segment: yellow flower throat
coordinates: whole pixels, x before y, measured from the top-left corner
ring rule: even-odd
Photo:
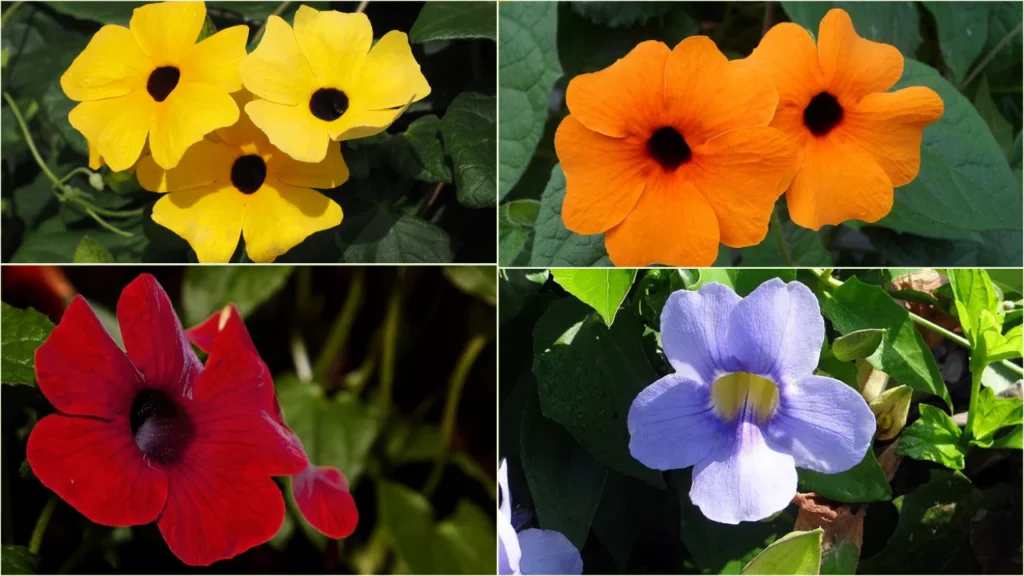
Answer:
[[[744,372],[737,372],[720,377],[712,383],[711,396],[714,411],[719,417],[728,422],[733,421],[743,410],[748,409],[756,416],[759,422],[766,422],[775,412],[779,403],[779,392],[777,386],[769,380],[763,377]]]

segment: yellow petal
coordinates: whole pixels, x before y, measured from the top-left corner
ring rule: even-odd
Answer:
[[[250,152],[255,150],[261,153],[270,150],[270,145],[266,135],[254,124],[245,110],[245,106],[254,99],[251,93],[243,89],[231,95],[239,108],[240,112],[238,121],[228,127],[218,129],[215,133],[220,140],[239,149],[245,148]]]
[[[229,185],[213,185],[205,187],[171,193],[160,198],[153,207],[152,217],[155,222],[173,231],[188,242],[196,253],[201,263],[227,263],[235,251],[246,214],[246,195]]]
[[[144,53],[154,60],[157,66],[178,66],[195,43],[204,23],[206,15],[204,2],[164,2],[156,4],[148,4],[135,9],[129,24],[132,33]]]
[[[242,60],[238,70],[245,88],[258,97],[282,104],[294,105],[302,103],[308,107],[308,98],[319,87],[307,61],[300,49],[292,30],[284,20],[276,16],[269,16],[266,30],[257,48]]]
[[[408,108],[411,101],[404,106],[396,109],[376,110],[368,110],[350,109],[339,118],[328,125],[329,134],[333,140],[352,140],[371,136],[384,131]]]
[[[239,64],[246,55],[246,46],[249,30],[246,25],[239,25],[218,32],[192,47],[181,65],[181,83],[204,83],[216,86],[228,92],[236,92],[243,87],[238,71]]]
[[[357,109],[378,110],[402,106],[411,101],[418,101],[430,94],[430,87],[420,70],[420,66],[413,57],[407,35],[397,31],[391,31],[384,35],[371,49],[352,87],[346,91],[350,101],[350,106]]]
[[[304,4],[298,8],[293,18],[294,29],[298,32],[307,24],[317,16],[321,12]]]
[[[102,157],[99,152],[97,147],[91,142],[87,142],[89,153],[89,168],[92,170],[99,170],[104,164]]]
[[[330,86],[345,90],[353,81],[353,77],[359,70],[372,44],[372,28],[369,20],[364,13],[347,14],[335,11],[324,11],[310,18],[308,13],[302,18],[296,16],[295,37],[313,72],[321,82],[322,86]]]
[[[310,189],[267,180],[261,188],[249,197],[243,232],[249,257],[256,262],[271,262],[301,242],[311,234],[336,226],[342,221],[342,209],[337,203],[320,193]]]
[[[193,83],[177,86],[167,99],[159,108],[154,120],[150,138],[150,146],[156,163],[166,169],[175,168],[187,149],[215,129],[231,125],[238,120],[239,110],[231,96],[220,89],[210,85]]]
[[[156,104],[145,91],[138,91],[116,98],[84,102],[76,106],[69,114],[69,123],[83,135],[87,141],[94,143],[98,152],[113,171],[122,171],[132,166],[139,158],[155,114]]]
[[[306,103],[293,106],[279,104],[265,100],[254,100],[246,105],[245,109],[253,123],[266,134],[271,144],[295,159],[304,162],[320,162],[325,158],[330,138],[328,134],[327,123],[314,117]]]
[[[201,187],[216,183],[229,183],[232,164],[241,154],[238,149],[224,144],[201,140],[189,148],[174,169],[165,170],[159,166],[151,155],[144,156],[138,161],[137,176],[139,183],[144,189],[156,192],[173,192]]]
[[[93,37],[87,46],[75,59],[60,80],[62,89],[69,98],[77,101],[94,100],[122,96],[136,90],[144,90],[149,75],[155,67],[151,59],[143,53],[129,29],[120,26],[108,25],[101,28]]]
[[[295,186],[324,189],[336,188],[349,179],[349,170],[343,159],[340,142],[331,142],[328,147],[326,158],[318,163],[310,163],[300,162],[283,153],[273,154],[267,164],[267,178]]]

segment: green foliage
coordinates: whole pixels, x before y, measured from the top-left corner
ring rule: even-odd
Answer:
[[[491,207],[495,202],[496,159],[495,155],[496,121],[495,98],[472,92],[464,92],[453,101],[441,122],[440,129],[444,137],[445,147],[452,160],[458,199],[461,204],[471,208]]]
[[[1004,428],[1022,424],[1022,402],[1020,398],[997,398],[995,394],[990,388],[981,387],[976,408],[977,412],[972,422],[971,437],[971,444],[986,448],[992,447],[996,441],[995,436],[998,431]],[[1005,445],[1014,441],[1004,441],[1000,444]],[[1019,437],[1019,427],[1017,433]]]
[[[496,305],[497,299],[496,268],[492,266],[450,266],[444,268],[444,274],[458,289],[465,293],[476,297],[492,306]]]
[[[607,326],[611,326],[618,310],[628,293],[637,274],[637,270],[613,269],[592,270],[568,269],[552,270],[552,277],[561,287],[581,301],[591,306],[602,318]]]
[[[785,1],[781,3],[788,16],[795,22],[806,28],[817,38],[819,23],[828,11],[834,8],[840,8],[848,12],[858,34],[870,40],[895,45],[906,57],[913,57],[922,41],[919,29],[919,20],[916,8],[912,2],[903,1],[871,3],[853,2],[813,2],[809,3]]]
[[[99,263],[114,263],[114,256],[101,244],[88,236],[84,236],[75,250],[73,258],[74,263],[96,264]]]
[[[881,343],[885,333],[885,329],[865,329],[851,332],[834,340],[831,348],[836,359],[846,362],[867,358],[873,354]]]
[[[404,133],[395,135],[389,142],[392,166],[402,175],[429,183],[452,183],[451,173],[445,162],[445,156],[440,137],[441,122],[436,116],[428,115],[413,121]]]
[[[922,404],[919,408],[920,416],[913,424],[905,429],[898,448],[899,453],[916,459],[932,461],[955,470],[963,470],[965,463],[965,454],[960,444],[962,432],[948,414],[932,406]]]
[[[981,54],[988,36],[988,25],[991,9],[989,3],[967,2],[949,2],[923,1],[923,5],[935,18],[942,57],[952,74],[954,82],[958,83],[964,79],[972,63]]]
[[[741,574],[818,574],[822,553],[821,547],[823,530],[819,529],[803,532],[796,531],[786,535],[770,545],[741,570]]]
[[[46,316],[30,308],[23,310],[15,308],[5,303],[0,303],[1,314],[0,319],[0,378],[3,384],[22,385],[36,385],[34,366],[35,350],[44,343],[55,326]]]
[[[247,316],[284,287],[293,271],[292,267],[276,266],[221,266],[188,267],[182,292],[183,322],[189,326],[196,325],[228,304],[233,304],[243,318]]]
[[[562,222],[561,210],[565,194],[565,178],[560,165],[556,165],[542,196],[539,213],[537,217],[530,264],[534,266],[606,266],[611,264],[605,251],[603,235],[582,236],[567,230]]]
[[[38,556],[30,552],[28,548],[24,546],[4,545],[3,548],[2,560],[0,560],[0,565],[4,574],[18,574],[25,575],[38,573],[38,566],[39,560]]]
[[[479,38],[495,40],[496,28],[496,17],[493,4],[488,2],[433,2],[425,3],[409,33],[410,40],[415,43],[421,43],[437,40],[449,40]]]
[[[840,502],[858,503],[866,502],[886,501],[892,499],[892,491],[884,473],[873,452],[869,450],[861,462],[849,470],[836,474],[824,474],[804,469],[798,469],[800,491],[805,492],[813,492],[823,497]]]

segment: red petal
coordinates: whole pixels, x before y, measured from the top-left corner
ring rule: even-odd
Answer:
[[[82,296],[77,296],[72,301],[59,324],[52,332],[44,344],[37,349],[35,356],[35,370],[40,389],[50,402],[62,413],[111,419],[118,413],[127,413],[142,378],[124,352],[120,350],[104,329]]]
[[[186,339],[179,320],[167,295],[154,277],[148,274],[142,274],[128,285],[123,291],[117,305],[117,316],[127,353],[137,368],[142,372],[148,386],[162,389],[173,395],[187,395],[196,377],[202,370],[202,366]]]
[[[311,526],[330,538],[337,539],[346,538],[354,532],[358,522],[358,511],[353,498],[349,492],[347,479],[335,468],[312,466],[292,478],[292,488],[294,499],[299,510]]]
[[[110,422],[89,418],[69,417],[57,414],[45,417],[33,428],[27,444],[27,457],[34,474],[39,480],[93,522],[109,526],[125,526],[145,524],[154,521],[163,509],[168,493],[168,481],[164,472],[148,463],[132,438],[127,414],[121,415]]]
[[[203,351],[209,354],[218,342],[222,345],[238,347],[258,353],[244,323],[233,304],[228,304],[225,308],[215,313],[201,324],[186,331],[186,337]]]

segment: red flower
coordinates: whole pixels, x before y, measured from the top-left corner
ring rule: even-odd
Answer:
[[[353,533],[358,522],[358,511],[349,490],[348,481],[340,471],[333,467],[319,466],[309,463],[307,467],[292,478],[292,492],[298,510],[312,527],[330,538],[339,539],[347,537]],[[244,323],[233,306],[228,304],[221,312],[215,314],[199,325],[186,331],[187,338],[202,350],[208,352],[222,347],[232,349],[242,348],[257,353],[254,345]],[[301,441],[285,424],[275,395],[271,411],[276,422],[287,431],[297,450],[304,451]]]
[[[187,565],[205,565],[234,556],[271,539],[284,523],[284,501],[271,476],[296,474],[308,466],[305,458],[273,415],[274,393],[267,367],[252,348],[221,346],[211,353],[204,368],[189,345],[167,295],[151,275],[142,275],[125,288],[117,305],[117,316],[127,354],[115,345],[81,295],[75,298],[45,343],[35,353],[36,374],[40,389],[60,413],[45,417],[33,429],[27,447],[28,460],[38,479],[93,522],[110,526],[140,525],[155,521],[172,552]]]

